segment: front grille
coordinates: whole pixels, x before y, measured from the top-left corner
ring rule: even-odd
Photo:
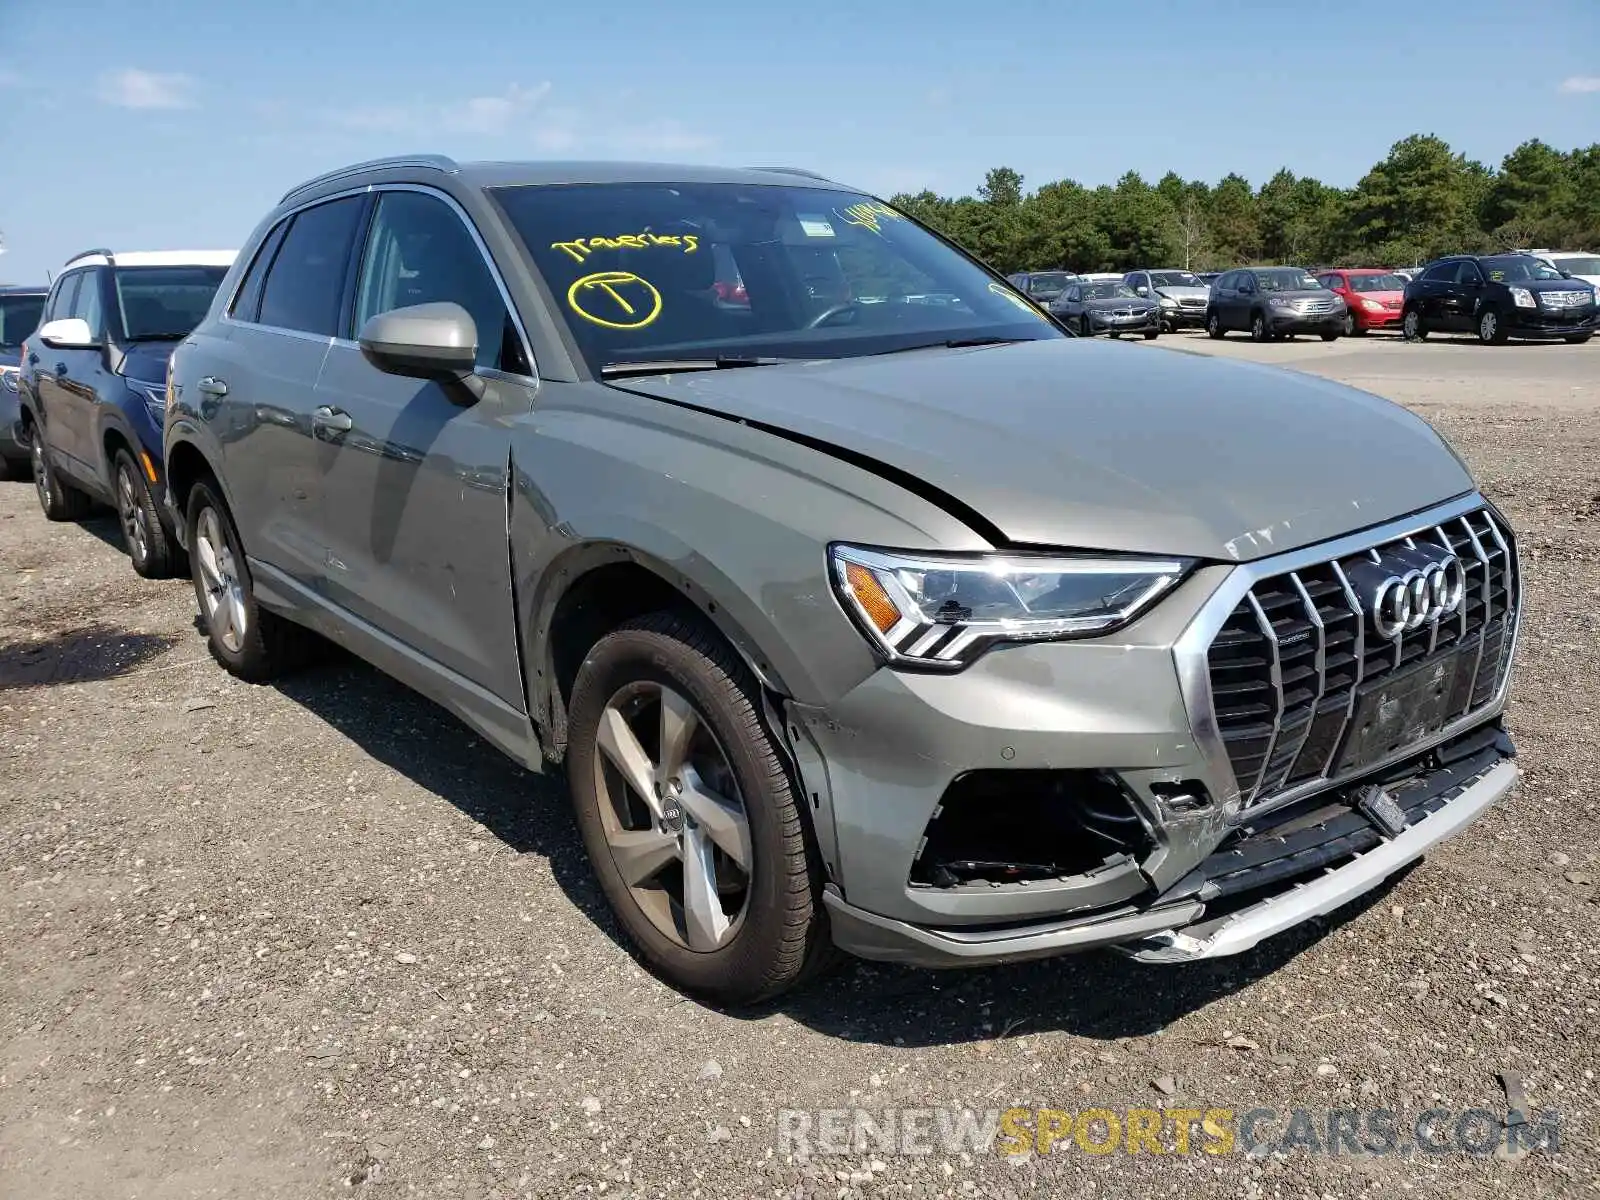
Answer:
[[[1586,306],[1592,298],[1592,293],[1587,290],[1564,290],[1562,291],[1549,291],[1540,293],[1540,299],[1547,307],[1558,308],[1572,308]]]
[[[1310,315],[1331,313],[1334,309],[1334,303],[1332,299],[1320,299],[1303,300],[1297,303],[1297,308],[1301,313]]]
[[[1179,299],[1180,306],[1190,308],[1204,308],[1207,302],[1204,298],[1199,298],[1185,297]]]
[[[1289,789],[1360,772],[1347,766],[1347,742],[1360,731],[1353,729],[1358,700],[1388,679],[1429,661],[1452,665],[1453,671],[1440,675],[1449,694],[1438,697],[1445,725],[1491,703],[1505,678],[1519,609],[1519,588],[1510,531],[1484,508],[1399,540],[1257,581],[1231,613],[1208,650],[1209,677],[1216,720],[1244,806],[1261,803]],[[1392,639],[1382,635],[1352,579],[1397,555],[1415,557],[1453,552],[1464,568],[1465,592],[1456,612]]]

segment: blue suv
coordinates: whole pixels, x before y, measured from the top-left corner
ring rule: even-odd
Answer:
[[[11,478],[23,478],[28,470],[29,451],[23,432],[19,391],[19,373],[21,346],[24,339],[38,327],[48,291],[46,287],[11,286],[0,286],[0,475]]]
[[[174,347],[191,332],[205,314],[236,253],[232,251],[144,252],[118,254],[98,249],[71,258],[50,290],[40,324],[22,347],[20,374],[22,437],[28,440],[36,489],[49,520],[78,520],[98,500],[116,507],[135,572],[145,577],[166,577],[183,567],[182,552],[165,512],[162,432],[168,359]]]

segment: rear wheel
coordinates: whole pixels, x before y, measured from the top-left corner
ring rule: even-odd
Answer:
[[[124,449],[117,452],[113,460],[114,486],[116,506],[127,550],[136,573],[145,578],[166,578],[172,575],[176,556],[143,475],[129,452]]]
[[[1206,326],[1208,335],[1212,340],[1222,340],[1226,335],[1226,331],[1221,322],[1220,314],[1214,310],[1208,314]]]
[[[776,745],[761,718],[759,687],[741,661],[713,631],[684,616],[662,612],[631,621],[600,640],[587,655],[573,687],[569,719],[568,774],[576,817],[593,867],[612,911],[644,959],[676,987],[727,1003],[751,1003],[790,989],[833,957],[821,899],[821,873],[807,841],[804,819]]]
[[[1477,325],[1477,335],[1480,343],[1488,345],[1501,345],[1507,340],[1508,331],[1498,311],[1492,308],[1485,308],[1480,314]]]
[[[1426,339],[1428,332],[1419,310],[1413,307],[1405,310],[1402,320],[1402,337],[1409,342],[1420,342]]]
[[[261,609],[255,599],[247,562],[231,514],[209,484],[201,481],[193,486],[188,503],[187,524],[192,578],[212,657],[233,675],[250,682],[265,682],[303,663],[308,657],[315,635],[281,617]]]
[[[36,490],[42,510],[50,521],[76,521],[88,515],[92,508],[92,500],[88,495],[59,478],[49,460],[43,430],[33,425],[30,429],[30,457]]]

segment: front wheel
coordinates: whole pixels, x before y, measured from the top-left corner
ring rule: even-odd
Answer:
[[[1593,335],[1591,334],[1568,335],[1563,339],[1567,344],[1576,345],[1582,345],[1588,342]]]
[[[1206,325],[1208,336],[1214,340],[1222,340],[1226,335],[1226,331],[1222,324],[1220,316],[1215,310],[1208,315]]]
[[[1143,338],[1148,341],[1155,340],[1158,336],[1161,330],[1156,329],[1152,330],[1148,330],[1143,333]]]
[[[1367,331],[1365,327],[1358,324],[1352,312],[1347,311],[1342,321],[1342,335],[1351,337],[1364,335]]]
[[[1093,335],[1091,324],[1087,315],[1084,315],[1079,318],[1078,327],[1079,336],[1087,338]]]
[[[208,483],[200,482],[192,488],[187,509],[187,528],[193,582],[210,651],[220,665],[237,677],[250,682],[266,682],[302,664],[308,656],[315,635],[279,616],[261,609],[254,596],[248,564],[232,516]]]
[[[1341,336],[1341,333],[1337,331],[1327,331],[1320,334],[1321,339],[1325,342],[1332,342]]]
[[[176,554],[159,517],[154,499],[132,455],[126,449],[117,451],[113,461],[116,507],[127,550],[135,573],[146,578],[167,578],[172,575]]]
[[[1268,328],[1264,314],[1257,311],[1252,317],[1251,332],[1252,342],[1263,343],[1271,340],[1271,334]]]
[[[574,683],[569,718],[568,776],[577,820],[590,860],[611,909],[645,960],[676,987],[726,1003],[748,1004],[789,990],[833,957],[820,893],[821,873],[807,842],[804,818],[773,736],[764,725],[758,683],[715,632],[684,616],[662,612],[631,621],[603,638],[589,651]]]
[[[1491,308],[1485,308],[1480,314],[1477,325],[1477,335],[1480,343],[1487,345],[1502,345],[1507,339],[1508,331],[1498,312]]]
[[[1415,308],[1408,308],[1404,313],[1402,321],[1402,336],[1405,341],[1412,342],[1422,342],[1428,335],[1428,331],[1422,320],[1420,312]]]

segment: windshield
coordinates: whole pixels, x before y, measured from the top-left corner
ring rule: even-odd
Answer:
[[[188,335],[205,315],[227,271],[224,266],[160,266],[156,267],[122,267],[115,270],[115,283],[123,340],[131,341],[180,339]]]
[[[885,204],[857,193],[784,184],[619,183],[500,187],[493,192],[547,283],[587,364],[597,373],[607,364],[690,357],[855,357],[975,338],[1030,340],[1068,336],[1015,290]],[[735,303],[720,295],[734,278],[740,295]]]
[[[1556,267],[1573,275],[1600,275],[1600,257],[1592,256],[1573,256],[1552,260]]]
[[[39,326],[45,300],[44,295],[0,295],[0,346],[11,350],[19,347],[23,340]]]
[[[1118,282],[1087,283],[1083,289],[1083,298],[1087,300],[1137,298],[1136,292],[1126,284]]]
[[[1321,286],[1315,278],[1303,270],[1294,268],[1281,268],[1279,269],[1257,270],[1253,272],[1263,291],[1280,292],[1306,290],[1320,290]]]
[[[1526,255],[1515,255],[1481,259],[1481,264],[1488,279],[1494,282],[1523,282],[1533,280],[1557,280],[1562,278],[1561,272],[1539,259]]]
[[[1406,280],[1396,274],[1366,275],[1352,275],[1347,277],[1350,290],[1358,292],[1381,292],[1404,291]]]
[[[1059,272],[1057,273],[1036,273],[1029,277],[1027,291],[1033,296],[1052,296],[1062,291],[1075,277],[1067,273]]]
[[[1200,277],[1187,271],[1160,271],[1150,273],[1155,287],[1198,287],[1205,286]]]

